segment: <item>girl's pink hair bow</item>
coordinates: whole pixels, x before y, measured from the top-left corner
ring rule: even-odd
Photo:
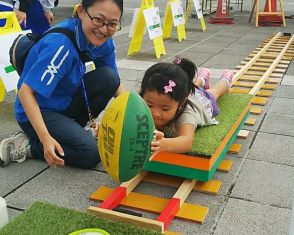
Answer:
[[[174,81],[170,80],[169,81],[169,85],[165,86],[164,87],[164,93],[167,94],[168,92],[172,92],[173,90],[172,86],[173,87],[177,86],[176,85]]]

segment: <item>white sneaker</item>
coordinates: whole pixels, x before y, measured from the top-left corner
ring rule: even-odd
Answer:
[[[0,146],[0,164],[1,166],[5,166],[11,162],[12,161],[16,161],[14,162],[20,163],[24,161],[30,153],[30,149],[29,140],[27,136],[27,135],[22,132],[15,134],[8,138],[2,140]]]

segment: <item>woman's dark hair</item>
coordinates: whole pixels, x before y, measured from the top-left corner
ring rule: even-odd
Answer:
[[[82,4],[85,9],[87,9],[97,2],[109,1],[107,0],[82,0]],[[123,0],[110,0],[112,1],[117,5],[121,12],[121,17],[123,13]]]

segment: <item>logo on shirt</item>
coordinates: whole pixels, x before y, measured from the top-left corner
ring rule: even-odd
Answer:
[[[55,54],[50,62],[50,65],[47,66],[47,69],[43,74],[41,78],[41,80],[42,82],[47,75],[48,74],[50,75],[49,79],[46,85],[50,85],[53,80],[55,75],[58,71],[58,70],[61,66],[66,58],[69,54],[69,50],[64,54],[62,58],[59,56],[61,52],[64,47],[65,46],[61,46]],[[58,64],[56,65],[54,64],[56,60],[60,60]]]

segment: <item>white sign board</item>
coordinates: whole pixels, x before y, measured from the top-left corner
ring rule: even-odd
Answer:
[[[32,31],[28,30],[27,31],[23,31],[15,33],[0,35],[0,51],[1,49],[0,58],[0,77],[2,80],[4,85],[7,92],[14,90],[17,88],[17,83],[19,79],[19,76],[16,71],[12,69],[9,57],[9,50],[15,38],[20,34],[25,34]]]
[[[173,17],[173,22],[175,27],[181,25],[185,24],[184,13],[182,3],[181,1],[176,1],[171,3],[171,9]]]
[[[198,0],[193,0],[193,1],[195,8],[198,19],[202,18],[203,16],[202,9],[200,3],[200,1]]]
[[[147,28],[149,35],[150,40],[152,40],[163,35],[161,23],[160,18],[159,11],[158,7],[154,7],[156,8],[151,8],[143,10],[143,12]]]

